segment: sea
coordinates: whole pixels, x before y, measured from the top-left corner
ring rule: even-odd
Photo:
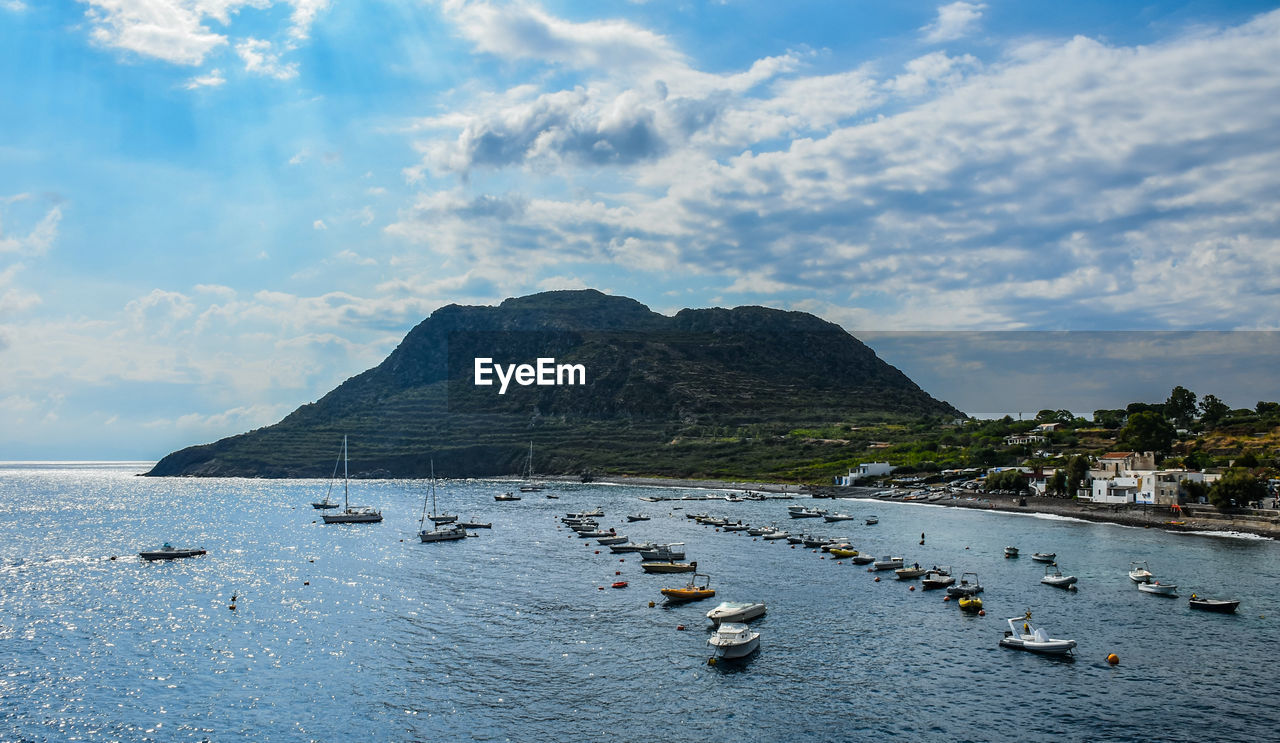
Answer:
[[[326,480],[144,478],[148,463],[0,463],[0,741],[596,741],[617,738],[670,741],[1276,741],[1280,723],[1273,666],[1280,653],[1280,547],[1272,540],[1230,534],[1200,535],[1165,531],[1157,514],[1146,528],[876,500],[642,501],[728,491],[563,483],[510,502],[493,501],[511,482],[442,479],[437,488],[439,510],[493,523],[464,541],[424,544],[416,538],[428,483],[411,480],[352,480],[350,502],[383,509],[380,524],[324,525],[311,505],[332,487]],[[986,616],[964,614],[942,594],[802,547],[702,526],[685,516],[693,512],[847,538],[859,550],[978,574]],[[602,524],[639,541],[681,542],[718,594],[712,600],[668,606],[658,590],[685,584],[687,575],[644,575],[634,554],[617,555],[561,525],[560,515],[600,507]],[[766,602],[759,651],[745,660],[709,664],[707,612],[720,600]],[[998,647],[1007,619],[1028,613],[1053,636],[1079,642],[1072,661]],[[1140,594],[1126,576],[1132,561],[1145,561],[1159,580],[1178,584],[1179,599]],[[1074,593],[1040,584],[1045,566],[1028,558],[1036,552],[1055,552],[1062,571],[1080,578]],[[165,543],[208,550],[204,557],[145,563],[136,553]],[[845,511],[858,519],[836,523],[788,518],[792,502]],[[1238,614],[1222,615],[1189,610],[1187,596],[1240,599]],[[1004,558],[1005,545],[1019,546],[1022,557]],[[626,515],[644,512],[652,519],[628,524]]]

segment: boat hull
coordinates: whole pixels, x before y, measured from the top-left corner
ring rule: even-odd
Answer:
[[[143,560],[153,561],[179,559],[200,556],[208,553],[202,549],[174,549],[172,550],[161,550],[140,552],[139,555]]]
[[[762,616],[766,613],[766,606],[762,603],[742,604],[723,604],[707,613],[707,618],[717,626],[723,623],[743,623]]]
[[[733,659],[742,658],[750,655],[756,651],[759,647],[759,636],[757,632],[752,638],[745,642],[725,645],[720,645],[712,644],[713,652],[714,657],[718,659]],[[715,638],[707,642],[711,643]]]
[[[422,543],[430,543],[448,541],[455,541],[465,539],[468,534],[463,530],[449,530],[445,531],[427,531],[418,533]]]
[[[714,597],[716,593],[714,589],[692,588],[677,588],[673,589],[665,588],[660,590],[661,594],[666,597],[669,601],[678,602],[700,600]]]
[[[642,562],[641,566],[644,571],[648,573],[684,573],[696,571],[696,563],[660,562]]]
[[[351,513],[330,514],[323,514],[322,518],[325,524],[350,523],[377,523],[382,521],[382,517],[380,513]]]
[[[1153,595],[1175,598],[1179,595],[1176,592],[1177,585],[1173,584],[1162,584],[1155,581],[1150,583],[1142,583],[1138,585],[1139,591]]]
[[[1236,612],[1240,602],[1236,601],[1206,600],[1193,599],[1189,599],[1189,608],[1198,610],[1219,613],[1232,613]]]

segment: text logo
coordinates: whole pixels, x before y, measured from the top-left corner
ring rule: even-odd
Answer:
[[[474,359],[474,385],[479,386],[493,386],[495,376],[500,387],[499,394],[505,394],[511,381],[521,386],[543,386],[586,385],[586,370],[582,364],[556,364],[555,359],[543,357],[536,360],[536,364],[504,365],[494,363],[492,358],[478,357]]]

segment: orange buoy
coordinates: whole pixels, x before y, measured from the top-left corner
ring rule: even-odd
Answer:
[[[1111,665],[1116,665],[1120,662],[1117,654],[1111,653],[1106,658],[1107,663]]]
[[[986,614],[985,609],[981,609],[977,612],[979,616],[985,616]]]
[[[612,584],[612,587],[616,589],[619,588],[624,588],[628,586],[628,583],[625,581],[619,581]]]
[[[950,596],[945,596],[943,599],[943,603],[950,602],[951,598]]]
[[[615,576],[616,576],[621,574],[620,571],[615,571]]]
[[[595,549],[594,554],[600,554],[600,551]]]
[[[876,582],[880,582],[880,577],[878,576],[874,578],[875,583]]]
[[[683,624],[679,624],[676,628],[679,632],[685,630],[685,626]]]
[[[909,587],[909,591],[913,592],[915,591],[915,587],[916,586],[912,585]]]

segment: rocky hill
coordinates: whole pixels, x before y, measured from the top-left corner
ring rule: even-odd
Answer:
[[[963,416],[950,405],[934,399],[843,329],[809,314],[756,307],[684,310],[668,318],[633,300],[586,290],[550,292],[506,300],[497,307],[448,305],[417,325],[380,365],[350,379],[314,403],[304,405],[275,425],[172,453],[157,463],[150,475],[305,477],[328,476],[342,435],[348,435],[352,472],[364,476],[422,476],[434,458],[436,471],[451,476],[517,474],[532,440],[537,473],[622,472],[684,476],[698,475],[779,476],[805,456],[805,446],[787,438],[788,431],[810,425],[888,417]],[[554,358],[557,364],[582,365],[586,384],[523,386],[513,376],[504,395],[494,386],[474,385],[476,358],[490,358],[498,365],[535,364],[538,358]]]

